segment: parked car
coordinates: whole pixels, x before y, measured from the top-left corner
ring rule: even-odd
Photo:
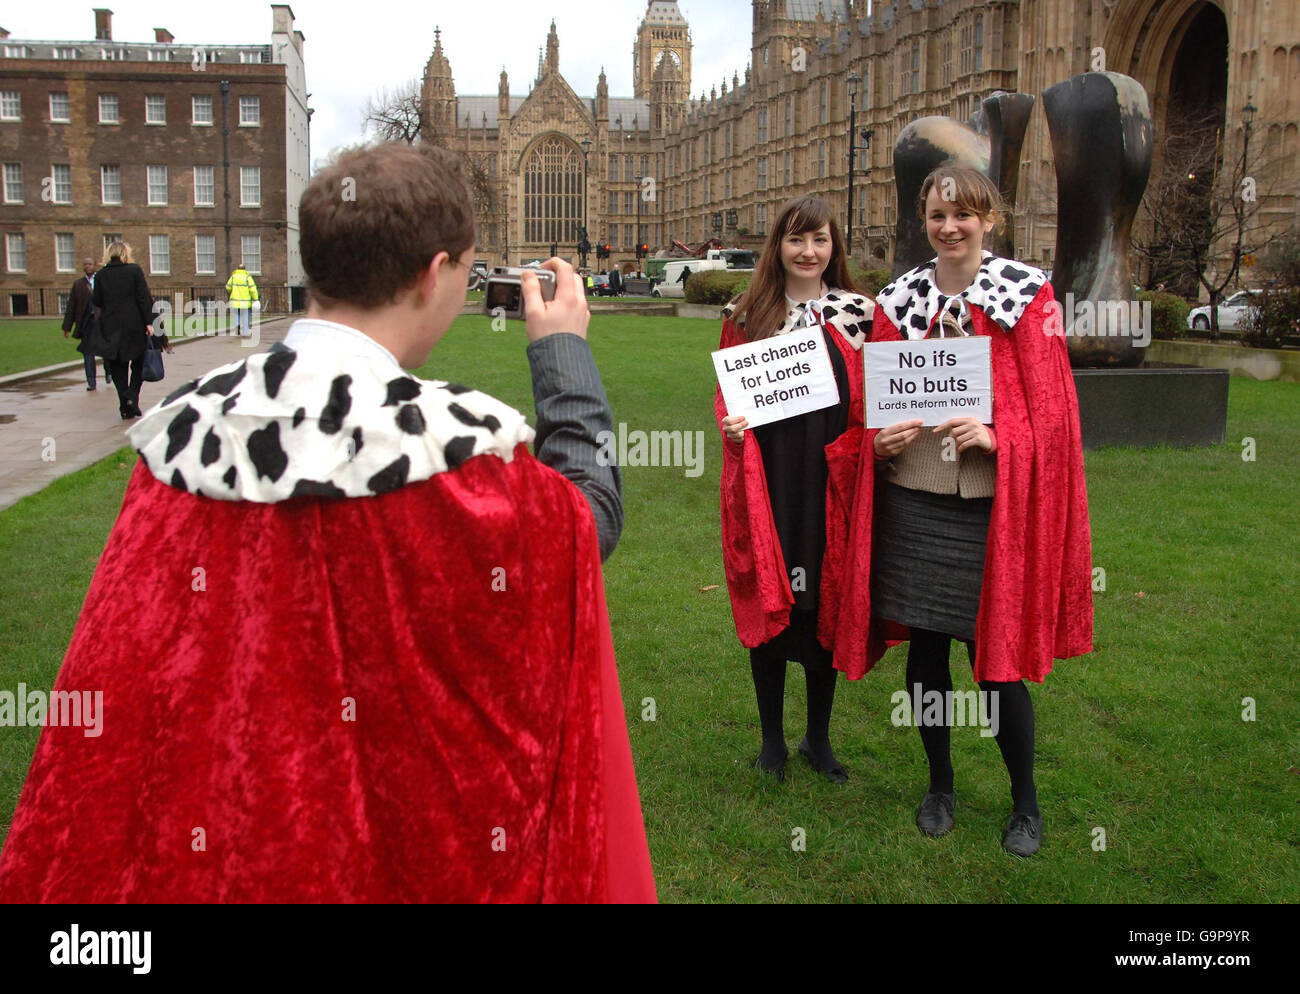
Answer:
[[[472,291],[480,289],[487,278],[489,270],[486,260],[474,260],[470,268],[470,275],[468,281],[468,289]]]
[[[1221,330],[1236,330],[1244,326],[1248,311],[1263,292],[1259,290],[1242,290],[1232,295],[1218,305],[1218,325]],[[1194,308],[1189,312],[1187,322],[1189,330],[1208,330],[1211,326],[1210,307],[1207,305]]]
[[[605,297],[614,296],[615,292],[610,286],[609,278],[607,274],[599,273],[592,273],[591,276],[593,282],[589,292],[589,296]]]

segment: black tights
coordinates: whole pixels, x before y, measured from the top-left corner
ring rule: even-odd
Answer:
[[[1034,718],[1031,698],[1023,681],[1005,682],[982,681],[978,684],[982,691],[998,694],[998,727],[996,738],[1009,774],[1014,812],[1039,815],[1033,775],[1034,757]],[[920,683],[922,699],[928,691],[938,691],[946,702],[953,687],[948,661],[951,637],[942,633],[912,628],[906,672],[907,693],[912,698],[915,686]],[[930,792],[952,793],[954,780],[950,751],[950,729],[946,724],[927,725],[914,715],[930,767]],[[974,642],[966,642],[968,654],[973,667],[975,655]]]
[[[765,769],[774,769],[780,766],[787,753],[783,729],[783,707],[787,662],[783,653],[768,646],[750,650],[752,674],[756,692],[763,742],[758,764]],[[815,767],[823,772],[838,767],[829,742],[829,725],[838,674],[829,661],[804,663],[807,694],[807,718],[805,742],[812,753],[811,759]]]

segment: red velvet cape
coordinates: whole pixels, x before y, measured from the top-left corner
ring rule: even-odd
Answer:
[[[775,526],[759,444],[751,431],[738,444],[723,437],[723,466],[721,480],[721,531],[725,573],[738,637],[745,647],[754,649],[787,628],[794,597]],[[850,402],[847,430],[825,449],[828,468],[826,503],[826,541],[819,592],[818,635],[823,647],[832,648],[844,572],[847,566],[851,506],[863,436],[863,364],[861,354],[835,328],[828,328],[828,336],[842,352],[848,373]],[[728,318],[723,323],[719,349],[745,343],[743,331]],[[715,415],[719,428],[727,413],[720,387],[715,390]]]
[[[0,900],[11,902],[653,902],[655,893],[609,631],[594,521],[579,491],[520,446],[510,464],[489,454],[381,497],[260,504],[215,501],[171,489],[138,464],[84,606],[55,689],[104,691],[102,735],[91,739],[79,728],[44,727],[0,863]]]
[[[1003,682],[1025,679],[1041,682],[1051,670],[1053,658],[1070,658],[1092,651],[1091,553],[1086,488],[1077,399],[1064,337],[1045,333],[1054,296],[1050,283],[1044,284],[1011,332],[1005,331],[976,306],[971,308],[974,333],[992,338],[993,420],[997,441],[997,470],[980,605],[976,625],[975,679]],[[851,557],[841,609],[845,622],[836,631],[835,664],[851,679],[861,678],[891,645],[908,637],[908,629],[870,616],[870,569],[875,471],[874,430],[864,431],[849,545]],[[871,341],[897,341],[902,337],[882,306],[876,308]]]

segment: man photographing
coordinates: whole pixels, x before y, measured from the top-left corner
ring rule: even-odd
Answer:
[[[596,437],[613,419],[585,338],[589,317],[581,287],[570,266],[555,259],[556,299],[544,304],[532,273],[522,282],[538,429],[505,404],[466,386],[411,377],[460,313],[473,257],[475,223],[460,159],[439,149],[389,144],[346,152],[314,178],[301,201],[301,244],[312,304],[281,344],[184,385],[140,420],[129,436],[141,455],[55,687],[103,689],[105,732],[93,739],[74,728],[44,728],[0,864],[0,900],[95,902],[653,901],[654,890],[604,601],[600,559],[612,552],[623,523],[618,471],[598,464]]]

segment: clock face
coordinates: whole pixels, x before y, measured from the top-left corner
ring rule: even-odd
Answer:
[[[675,51],[668,49],[658,53],[655,63],[656,71],[665,58],[670,58],[675,68],[681,70],[681,59]]]

